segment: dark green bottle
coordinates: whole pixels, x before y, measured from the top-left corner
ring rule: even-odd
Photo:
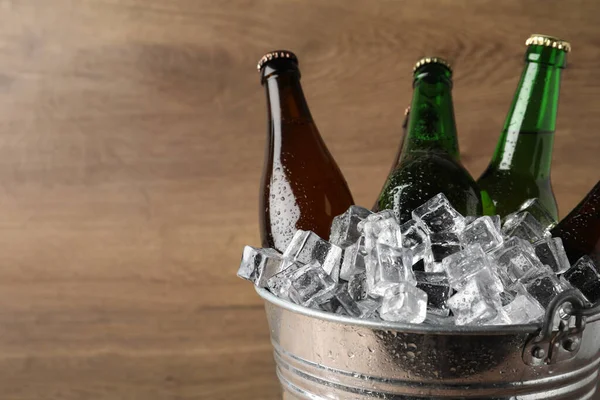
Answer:
[[[600,269],[600,181],[599,180],[590,191],[570,213],[556,226],[551,231],[552,237],[560,237],[569,260],[573,264],[581,257],[585,255],[589,256],[596,264]]]
[[[552,37],[540,35],[533,35],[525,42],[528,46],[525,57],[525,66],[501,135],[493,157],[488,167],[478,180],[484,198],[489,197],[493,202],[499,215],[504,216],[517,210],[524,201],[530,198],[538,198],[556,220],[558,219],[557,203],[551,187],[550,172],[554,135],[562,69],[566,68],[566,56],[570,49],[569,43]]]
[[[413,93],[407,133],[397,165],[390,174],[379,197],[379,210],[394,209],[402,224],[410,219],[412,210],[440,192],[444,193],[454,207],[464,215],[481,215],[483,210],[479,189],[473,179],[460,162],[459,153],[451,91],[452,87],[452,71],[447,62],[439,58],[425,58],[416,63],[414,70]]]

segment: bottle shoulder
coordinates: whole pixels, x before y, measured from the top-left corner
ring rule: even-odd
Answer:
[[[529,175],[521,174],[513,170],[500,170],[493,168],[489,168],[478,178],[477,183],[481,190],[492,200],[499,215],[504,216],[515,211],[527,200],[533,198],[538,198],[556,220],[558,217],[558,209],[556,200],[551,185],[550,179],[536,179]]]
[[[446,153],[442,152],[415,152],[401,157],[397,167],[392,171],[391,175],[399,174],[416,173],[424,177],[425,176],[435,177],[435,174],[441,173],[442,175],[459,173],[458,178],[463,177],[467,178],[474,183],[473,179],[469,173],[459,161]]]
[[[464,215],[482,215],[482,206],[480,192],[475,182],[466,169],[456,160],[449,156],[442,156],[434,154],[423,154],[419,156],[413,154],[409,157],[403,158],[397,168],[391,173],[379,198],[379,205],[380,209],[394,208],[399,203],[401,209],[407,209],[406,215],[402,215],[403,219],[410,218],[410,211],[439,193],[444,193],[454,207]]]
[[[530,175],[520,173],[514,170],[502,170],[492,167],[488,167],[477,180],[477,184],[482,188],[491,192],[498,191],[512,191],[515,193],[527,193],[533,196],[547,192],[552,192],[550,178],[537,179]]]

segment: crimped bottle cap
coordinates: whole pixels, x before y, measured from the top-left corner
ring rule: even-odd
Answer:
[[[439,64],[443,65],[449,69],[452,73],[452,69],[449,63],[445,60],[439,57],[425,57],[421,59],[414,65],[413,72],[417,71],[416,70],[424,65],[429,64]]]
[[[562,40],[558,38],[546,35],[536,34],[532,34],[526,41],[526,45],[529,46],[534,45],[538,45],[555,48],[562,50],[566,52],[571,52],[571,46],[569,42]]]
[[[275,50],[277,51],[272,51],[262,56],[257,65],[257,69],[259,72],[266,63],[272,60],[277,59],[288,59],[293,61],[298,65],[298,59],[296,55],[290,51],[286,50]]]

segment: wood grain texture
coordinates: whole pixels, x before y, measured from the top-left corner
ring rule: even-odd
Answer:
[[[211,0],[2,0],[0,12],[0,399],[148,399],[280,399],[262,304],[250,285],[234,277],[243,244],[259,244],[257,221],[258,186],[265,138],[265,98],[253,65],[265,51],[286,47],[299,54],[305,91],[321,133],[344,172],[359,204],[371,205],[387,173],[397,145],[403,112],[411,97],[410,72],[415,59],[432,52],[449,58],[455,66],[455,105],[464,164],[477,177],[490,159],[521,70],[525,38],[532,32],[549,33],[572,40],[573,50],[562,88],[553,167],[554,186],[563,216],[599,178],[600,38],[597,27],[600,3],[591,0],[563,1],[419,0],[364,2],[357,1]]]

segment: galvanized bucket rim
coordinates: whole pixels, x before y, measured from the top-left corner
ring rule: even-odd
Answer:
[[[317,310],[305,307],[277,297],[267,290],[259,287],[255,287],[256,292],[266,301],[274,305],[295,313],[308,317],[337,323],[374,329],[399,331],[407,333],[444,335],[490,335],[531,334],[539,332],[542,326],[542,323],[532,324],[494,326],[446,326],[423,324],[397,323],[393,322],[363,320]]]

